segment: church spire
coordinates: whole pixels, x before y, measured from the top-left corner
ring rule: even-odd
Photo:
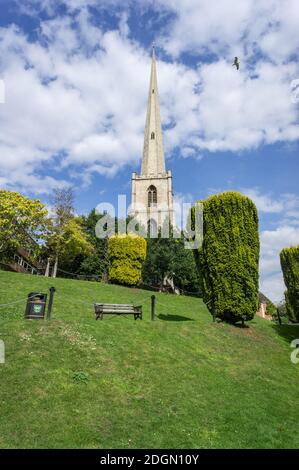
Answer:
[[[156,63],[155,52],[155,48],[153,45],[151,72],[149,94],[144,139],[144,145],[141,175],[144,176],[165,174],[165,164],[163,144],[162,130],[160,112],[160,107],[157,83]]]

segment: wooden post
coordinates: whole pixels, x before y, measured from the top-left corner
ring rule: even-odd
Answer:
[[[155,317],[155,295],[152,295],[151,298],[151,320],[154,321]]]
[[[51,287],[50,290],[50,296],[48,305],[47,316],[47,320],[50,320],[51,318],[52,309],[54,294],[56,290],[54,287]]]

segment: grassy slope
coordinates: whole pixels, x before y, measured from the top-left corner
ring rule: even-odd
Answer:
[[[96,301],[125,303],[151,297],[151,292],[82,281],[54,280],[10,273],[0,272],[0,304],[24,297],[31,291],[45,291],[53,284],[57,289],[52,322],[25,321],[23,317],[25,302],[8,309],[0,309],[0,338],[6,343],[6,365],[0,365],[0,448],[70,448],[131,448],[271,447],[298,447],[298,429],[299,407],[298,403],[299,365],[291,364],[289,340],[293,337],[299,337],[298,327],[286,326],[279,328],[264,320],[256,318],[247,329],[243,329],[224,324],[213,324],[206,308],[199,299],[158,294],[157,313],[161,315],[154,323],[150,321],[150,301],[144,302],[144,321],[134,321],[132,317],[107,317],[102,322],[94,320],[92,305],[82,303]],[[82,371],[88,377],[86,381],[73,380],[74,373]]]

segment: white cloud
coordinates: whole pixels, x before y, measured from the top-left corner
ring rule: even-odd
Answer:
[[[279,254],[282,249],[286,247],[299,244],[299,227],[285,226],[280,226],[274,230],[265,230],[260,233],[261,252],[260,269],[261,275],[260,290],[276,302],[277,302],[283,299],[283,295],[285,288],[281,271]]]
[[[176,57],[181,53],[187,51],[194,55],[203,54],[208,52],[231,59],[237,55],[246,61],[251,59],[252,54],[259,52],[268,57],[275,62],[282,62],[298,51],[299,43],[298,33],[299,13],[297,0],[266,0],[242,0],[238,2],[234,0],[223,0],[219,2],[207,0],[156,0],[161,9],[173,11],[175,17],[162,36],[161,41],[169,53]]]
[[[0,170],[2,183],[13,186],[22,185],[26,175],[38,182],[38,174],[49,165],[57,170],[69,171],[69,175],[80,174],[87,185],[93,172],[111,176],[128,164],[138,169],[141,160],[150,64],[148,52],[135,42],[129,29],[129,1],[124,3],[114,0],[110,12],[118,18],[119,30],[108,31],[96,26],[86,5],[92,5],[100,9],[112,4],[107,2],[73,0],[50,2],[30,0],[22,4],[34,14],[40,9],[46,9],[53,19],[41,21],[36,41],[32,42],[15,25],[0,29],[0,51],[2,62],[0,73],[6,84],[6,103],[0,107]],[[202,63],[195,69],[176,62],[158,61],[158,76],[162,117],[166,128],[164,138],[168,158],[175,148],[180,148],[183,156],[201,158],[203,151],[237,151],[254,148],[261,144],[295,140],[299,138],[298,117],[298,106],[291,101],[290,81],[299,75],[298,65],[293,61],[287,61],[297,42],[295,33],[290,37],[287,51],[279,50],[278,57],[284,57],[284,63],[278,66],[271,55],[279,42],[290,36],[288,25],[293,34],[297,16],[292,0],[289,12],[283,12],[276,0],[271,0],[267,6],[262,2],[224,0],[213,9],[207,0],[179,2],[171,0],[153,2],[142,0],[140,8],[151,8],[176,12],[174,23],[167,23],[158,42],[177,57],[181,52],[190,50],[196,54],[209,50],[217,54],[211,63]],[[239,73],[232,67],[229,48],[236,44],[248,51]],[[55,16],[56,6],[65,3],[73,15]],[[269,58],[251,63],[252,54],[259,47]],[[40,179],[40,191],[50,189]],[[272,42],[266,39],[271,32]],[[279,23],[275,19],[282,17]]]
[[[271,213],[282,214],[286,217],[290,218],[299,219],[299,198],[296,194],[286,193],[282,194],[278,197],[274,197],[273,194],[269,193],[266,194],[261,192],[258,188],[243,188],[239,191],[241,192],[253,200],[257,207],[260,212],[267,213]]]
[[[75,166],[83,168],[82,177],[87,182],[91,171],[110,176],[128,163],[138,166],[141,157],[150,66],[150,56],[115,30],[104,33],[96,27],[99,49],[86,33],[90,23],[85,9],[77,17],[77,31],[73,26],[71,18],[58,18],[41,23],[41,30],[41,43],[32,44],[17,27],[1,28],[0,52],[3,56],[3,74],[7,83],[7,104],[0,109],[0,173],[4,181],[11,186],[20,185],[23,180],[18,174],[27,172],[29,176],[49,164],[58,170]],[[196,73],[181,65],[162,63],[159,72],[164,106],[163,113],[165,120],[172,119],[179,122],[182,113],[187,114],[198,98],[192,94]],[[169,139],[165,139],[166,147],[170,152],[191,129],[184,125],[179,125],[175,141],[171,145]],[[179,103],[174,102],[175,89],[169,90],[170,79],[174,83],[182,98]],[[41,184],[40,190],[48,190],[49,186]]]

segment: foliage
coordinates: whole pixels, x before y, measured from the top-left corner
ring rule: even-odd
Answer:
[[[86,385],[89,380],[89,374],[82,371],[77,371],[79,372],[75,372],[72,377],[74,381],[75,382],[79,384],[80,383],[82,383]]]
[[[160,229],[157,238],[147,238],[147,253],[146,260],[143,266],[142,275],[143,282],[151,286],[158,286],[162,287],[165,277],[172,278],[176,287],[189,292],[198,292],[198,275],[192,251],[185,248],[183,234],[174,233],[173,229],[171,229],[169,238],[162,238]]]
[[[299,322],[299,245],[287,248],[283,249],[280,254],[280,258],[281,266],[283,273],[284,281],[287,288],[285,292],[286,309],[290,320],[294,322]]]
[[[109,263],[108,254],[108,238],[100,238],[96,236],[96,226],[98,222],[103,216],[103,214],[98,214],[94,208],[88,215],[87,217],[83,217],[83,224],[84,230],[88,237],[88,238],[94,247],[93,253],[83,259],[79,268],[80,273],[83,273],[89,275],[98,275],[104,278],[108,279],[108,267]]]
[[[109,238],[108,243],[109,267],[109,280],[115,283],[127,285],[137,285],[141,278],[142,263],[144,262],[146,255],[146,240],[140,236],[132,235],[116,235]]]
[[[68,187],[62,188],[54,188],[53,192],[50,198],[50,202],[55,215],[55,225],[62,227],[74,216],[74,196],[72,188]]]
[[[51,235],[48,240],[47,248],[51,252],[59,255],[60,269],[73,271],[85,257],[91,256],[94,250],[92,245],[83,229],[83,221],[81,217],[72,217],[61,227],[53,226],[52,229]]]
[[[67,247],[64,246],[67,241],[66,235],[77,229],[72,221],[75,219],[74,214],[74,197],[72,188],[55,188],[50,198],[51,206],[53,215],[50,220],[51,224],[51,230],[47,239],[47,246],[44,254],[55,262],[52,276],[56,278],[59,263],[60,263],[65,251],[67,252]],[[75,235],[71,240],[69,245],[74,244]]]
[[[16,192],[4,190],[0,190],[0,257],[6,257],[19,247],[28,248],[38,251],[38,247],[36,243],[44,237],[47,231],[47,211],[44,205],[37,199],[35,201]]]
[[[283,300],[279,302],[277,306],[277,310],[275,315],[273,315],[274,320],[277,321],[278,321],[278,316],[277,312],[278,312],[281,320],[285,323],[287,323],[289,319],[286,307],[285,301]]]
[[[266,310],[266,314],[268,315],[275,316],[277,313],[277,307],[270,301],[268,302],[267,303]]]
[[[266,304],[266,315],[271,315],[271,316],[276,318],[277,314],[277,308],[270,299],[261,292],[259,292],[258,301],[260,307],[261,302],[262,303]]]
[[[248,198],[236,192],[227,192],[217,195],[213,195],[203,202],[203,243],[201,248],[196,251],[196,259],[198,266],[203,298],[212,314],[214,310],[216,317],[233,322],[251,320],[258,308],[258,273],[259,251],[258,219],[257,210],[253,202]]]

